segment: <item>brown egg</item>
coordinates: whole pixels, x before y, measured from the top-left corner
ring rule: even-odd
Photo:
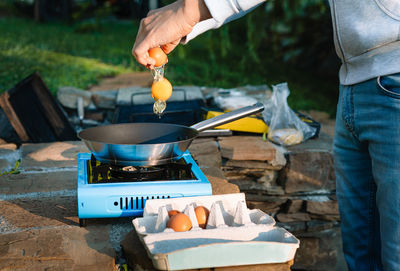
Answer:
[[[172,229],[177,232],[182,232],[190,230],[192,228],[192,224],[190,218],[186,215],[182,213],[178,213],[170,218],[167,224],[167,227]]]
[[[201,228],[205,229],[207,224],[209,214],[209,210],[206,207],[202,206],[197,206],[195,209],[195,213],[198,223]]]
[[[172,211],[168,211],[168,216],[171,217],[179,213],[181,213],[177,210],[170,210]]]

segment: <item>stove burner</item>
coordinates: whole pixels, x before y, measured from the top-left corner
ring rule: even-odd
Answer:
[[[166,170],[165,168],[155,167],[135,167],[131,166],[127,167],[109,166],[111,177],[113,177],[117,179],[125,180],[129,180],[146,181],[151,180],[162,179],[162,177],[166,175]]]
[[[88,173],[89,183],[99,183],[122,182],[131,182],[154,181],[177,180],[182,180],[195,179],[192,173],[192,163],[186,163],[183,158],[175,162],[164,165],[152,166],[147,166],[143,167],[139,166],[121,166],[104,164],[96,160],[96,159],[92,154],[90,162],[88,160]]]

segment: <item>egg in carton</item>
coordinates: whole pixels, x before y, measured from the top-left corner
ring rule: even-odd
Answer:
[[[285,229],[276,226],[273,218],[258,209],[251,210],[247,208],[244,193],[234,194],[154,200],[150,200],[146,202],[143,218],[137,218],[133,220],[133,224],[148,255],[157,269],[164,270],[174,270],[191,269],[212,267],[286,262],[294,258],[295,253],[299,245],[299,240]],[[169,219],[168,212],[172,210],[176,210],[185,214],[189,217],[192,223],[192,227],[189,231],[181,232],[176,232],[166,226]],[[199,228],[194,209],[198,206],[204,206],[210,211],[205,229]]]
[[[237,193],[233,194],[217,195],[211,196],[189,197],[166,199],[156,199],[147,201],[145,206],[143,218],[137,218],[133,220],[133,224],[140,238],[148,234],[173,232],[173,230],[167,227],[169,218],[168,211],[176,210],[183,213],[189,217],[191,221],[192,227],[189,231],[199,231],[203,230],[198,223],[195,212],[195,207],[202,206],[209,210],[209,214],[206,227],[206,230],[226,228],[229,227],[273,227],[276,221],[270,216],[258,209],[249,210],[246,205],[245,196],[243,193]]]

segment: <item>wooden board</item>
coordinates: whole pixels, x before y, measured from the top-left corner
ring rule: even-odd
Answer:
[[[38,73],[34,73],[20,82],[15,87],[0,95],[0,105],[5,113],[15,131],[22,142],[29,142],[38,143],[42,142],[65,141],[77,139],[76,133],[66,117],[65,113],[60,106],[52,96],[49,90]]]

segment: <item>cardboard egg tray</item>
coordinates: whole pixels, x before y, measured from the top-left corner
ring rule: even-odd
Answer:
[[[286,262],[294,258],[296,250],[299,246],[299,240],[286,230],[276,226],[273,218],[258,209],[251,210],[247,208],[244,193],[222,195],[148,200],[144,209],[143,217],[134,219],[133,224],[155,268],[162,270],[178,270],[239,265],[277,263]],[[171,210],[177,210],[188,215],[192,223],[192,229],[186,232],[176,232],[166,227],[169,218],[167,212]],[[210,210],[206,229],[202,229],[198,225],[194,210],[195,206],[204,206]]]

